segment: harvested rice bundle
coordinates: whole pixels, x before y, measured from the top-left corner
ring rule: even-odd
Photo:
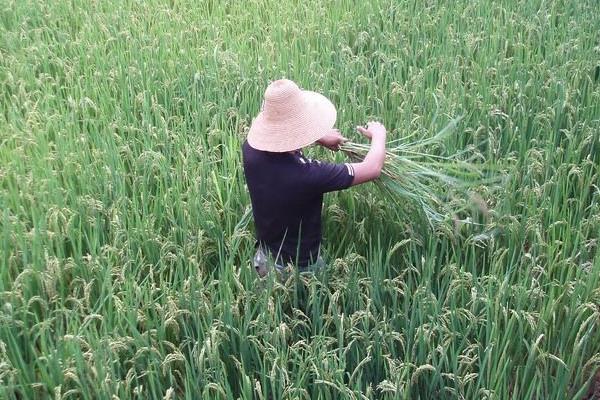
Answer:
[[[438,146],[454,132],[458,123],[462,117],[458,117],[449,122],[446,126],[433,137],[415,141],[409,141],[410,137],[402,138],[387,143],[386,157],[381,178],[376,182],[382,189],[391,193],[398,200],[407,200],[421,212],[432,227],[446,222],[457,221],[457,215],[464,209],[465,202],[459,199],[471,197],[469,189],[483,182],[484,174],[481,164],[475,164],[473,159],[465,159],[466,151],[462,151],[448,156],[435,155],[430,151],[434,146]],[[345,142],[341,148],[352,160],[358,161],[362,160],[370,149],[370,145],[351,142]]]

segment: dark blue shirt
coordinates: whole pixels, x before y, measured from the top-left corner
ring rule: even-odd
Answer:
[[[321,238],[321,212],[324,193],[348,188],[352,184],[354,172],[350,164],[335,164],[306,159],[300,151],[294,152],[277,153],[262,151],[253,148],[245,141],[243,147],[243,162],[245,176],[251,199],[258,244],[266,247],[279,262],[284,263],[290,262],[299,266],[306,266],[317,260]]]

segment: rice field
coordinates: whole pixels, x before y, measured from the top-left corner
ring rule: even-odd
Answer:
[[[591,399],[600,397],[600,19],[599,1],[523,0],[466,0],[198,1],[187,0],[67,1],[1,0],[0,5],[0,399]],[[386,123],[389,140],[426,140],[461,115],[455,130],[443,143],[427,149],[431,157],[467,153],[469,162],[484,166],[489,177],[449,205],[460,211],[450,224],[432,227],[408,202],[369,184],[325,196],[323,248],[329,265],[324,277],[295,274],[283,284],[272,278],[260,283],[249,263],[254,251],[252,213],[242,170],[240,147],[268,83],[283,76],[326,95],[338,106],[338,129],[353,142],[365,143],[354,127],[375,118]],[[348,155],[311,147],[309,155],[343,163]]]

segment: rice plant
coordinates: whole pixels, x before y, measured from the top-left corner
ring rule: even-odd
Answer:
[[[432,147],[443,144],[444,140],[453,132],[461,118],[456,118],[435,135],[424,139],[410,141],[410,136],[397,139],[388,144],[382,179],[377,182],[384,191],[390,195],[390,202],[394,197],[412,204],[429,223],[432,227],[458,219],[457,214],[463,211],[461,201],[468,197],[468,191],[478,185],[498,183],[492,176],[484,179],[485,172],[480,160],[475,160],[473,156],[465,158],[466,150],[450,155],[437,155],[432,151]],[[370,145],[351,142],[345,142],[341,150],[356,162],[361,161],[370,149]],[[419,222],[417,215],[407,216],[414,224]],[[483,201],[479,205],[484,211],[488,211]]]

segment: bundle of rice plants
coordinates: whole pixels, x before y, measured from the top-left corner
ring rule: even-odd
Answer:
[[[447,155],[435,154],[434,150],[438,149],[456,130],[458,124],[462,117],[453,119],[441,130],[431,137],[413,141],[413,135],[391,141],[386,144],[386,157],[381,177],[376,182],[379,188],[389,194],[405,207],[417,210],[419,214],[425,218],[433,228],[449,222],[456,222],[466,205],[465,199],[472,197],[471,190],[474,186],[490,181],[485,175],[484,165],[481,161],[481,157],[469,156],[469,151],[465,150]],[[348,141],[342,145],[341,150],[348,155],[351,160],[358,162],[362,160],[370,149],[370,145]],[[461,222],[472,222],[468,219]]]

